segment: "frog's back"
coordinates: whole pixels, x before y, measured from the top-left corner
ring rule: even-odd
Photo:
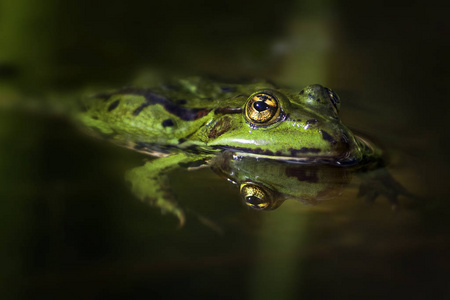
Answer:
[[[210,121],[219,107],[226,105],[227,99],[231,99],[238,95],[261,86],[268,86],[268,83],[255,83],[250,85],[222,84],[196,77],[179,80],[152,88],[127,88],[109,93],[98,94],[83,100],[83,111],[77,115],[77,119],[94,134],[113,141],[118,144],[139,150],[143,150],[151,153],[155,152],[169,153],[175,151],[180,143],[193,134]]]

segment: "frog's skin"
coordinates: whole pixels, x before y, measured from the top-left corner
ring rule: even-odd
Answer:
[[[245,84],[230,84],[194,77],[175,81],[150,88],[127,88],[84,99],[82,111],[75,118],[93,133],[103,137],[115,143],[160,158],[148,162],[143,166],[133,169],[127,173],[126,179],[131,182],[133,191],[141,200],[146,201],[178,216],[180,223],[184,223],[184,213],[173,200],[167,190],[167,173],[179,166],[197,166],[206,164],[215,156],[225,151],[231,151],[242,157],[252,157],[293,162],[311,165],[324,165],[348,166],[361,165],[379,158],[379,151],[353,134],[349,129],[342,124],[338,116],[340,101],[337,95],[329,89],[317,84],[308,86],[301,90],[279,89],[269,82],[261,81]]]

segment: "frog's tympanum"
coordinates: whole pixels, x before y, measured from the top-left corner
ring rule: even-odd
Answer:
[[[126,175],[126,180],[130,182],[134,194],[143,201],[150,203],[176,215],[182,224],[185,219],[184,213],[174,200],[168,190],[167,173],[178,167],[196,167],[210,164],[224,152],[233,153],[234,157],[255,159],[252,169],[265,167],[265,160],[299,164],[313,168],[324,165],[339,167],[343,173],[347,167],[364,166],[380,159],[380,151],[352,133],[339,119],[340,98],[332,90],[317,84],[308,86],[301,90],[280,89],[270,83],[262,81],[246,84],[226,84],[195,77],[175,81],[152,88],[127,88],[85,99],[83,103],[83,111],[77,115],[77,119],[94,133],[120,145],[157,157],[144,165],[131,170]],[[241,183],[241,192],[248,206],[259,209],[271,209],[279,205],[279,201],[269,202],[260,200],[267,193],[264,187]],[[275,170],[269,168],[266,173]]]

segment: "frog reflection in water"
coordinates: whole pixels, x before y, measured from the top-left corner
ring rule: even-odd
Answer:
[[[367,165],[380,159],[380,151],[355,135],[341,123],[338,114],[340,103],[339,97],[330,89],[317,84],[308,86],[301,90],[280,89],[270,83],[263,81],[243,85],[239,84],[227,84],[194,77],[178,80],[149,89],[137,88],[128,88],[84,99],[82,112],[77,115],[77,120],[95,134],[103,137],[117,144],[157,157],[159,157],[127,172],[125,179],[131,183],[133,193],[141,200],[176,215],[182,225],[186,219],[183,210],[174,200],[168,190],[168,172],[179,167],[191,167],[206,166],[212,162],[214,158],[226,151],[242,158],[249,157],[310,165],[332,165],[344,168]],[[261,205],[255,208],[265,208]]]
[[[257,210],[272,210],[277,208],[287,200],[295,200],[308,205],[314,205],[320,202],[334,199],[340,196],[345,188],[351,181],[354,174],[358,175],[362,179],[358,197],[364,196],[367,203],[372,203],[379,194],[388,198],[394,208],[398,206],[397,197],[401,195],[412,197],[400,184],[395,181],[385,169],[381,168],[380,161],[367,162],[363,167],[358,165],[343,167],[333,165],[307,164],[302,164],[250,157],[241,157],[231,152],[226,151],[212,159],[211,168],[219,175],[240,186],[240,196],[247,206]]]
[[[226,151],[222,154],[214,158],[211,167],[215,172],[240,186],[240,193],[243,201],[250,207],[257,210],[272,210],[277,208],[284,203],[285,200],[296,200],[308,205],[314,205],[322,201],[330,200],[337,197],[342,193],[343,189],[350,181],[355,170],[347,167],[344,168],[331,165],[305,165],[273,160],[267,160],[250,157],[245,158],[239,157],[232,153]]]

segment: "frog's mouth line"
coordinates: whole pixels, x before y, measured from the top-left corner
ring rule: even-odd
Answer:
[[[222,150],[230,150],[235,152],[253,154],[262,156],[265,155],[272,157],[285,157],[289,155],[283,155],[281,151],[276,151],[276,152],[269,150],[265,150],[261,148],[252,148],[233,146],[225,146],[221,145],[219,146],[212,146],[212,148]],[[303,147],[300,149],[288,149],[292,157],[306,157],[312,155],[305,155],[309,153],[315,156],[318,156],[318,154],[321,150],[318,148],[313,148]]]
[[[314,148],[304,148],[291,151],[292,156],[282,155],[279,151],[275,152],[268,150],[263,150],[259,148],[254,149],[250,149],[230,146],[226,147],[220,146],[222,147],[214,147],[217,149],[221,149],[232,154],[236,158],[241,158],[250,157],[264,159],[281,161],[301,164],[316,165],[322,165],[351,166],[357,164],[359,161],[347,153],[341,156],[326,156],[316,155],[321,150]],[[310,152],[310,156],[306,154]],[[304,154],[302,155],[296,155],[298,154]]]
[[[234,152],[234,156],[237,158],[242,157],[250,157],[264,159],[274,160],[292,163],[302,164],[309,165],[324,165],[347,166],[351,166],[356,164],[359,162],[355,159],[349,159],[343,160],[335,157],[327,156],[316,156],[312,157],[304,156],[297,157],[291,156],[275,156],[256,154],[252,153],[238,152]]]

